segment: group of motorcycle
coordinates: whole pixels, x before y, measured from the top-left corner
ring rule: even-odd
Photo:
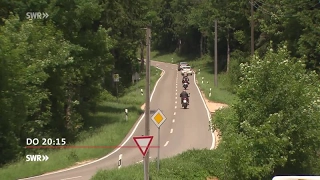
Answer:
[[[183,75],[182,81],[182,85],[184,89],[181,93],[180,95],[181,99],[181,104],[184,109],[186,109],[189,104],[189,101],[190,93],[187,93],[186,90],[188,87],[190,83],[189,84],[189,80],[188,75]]]

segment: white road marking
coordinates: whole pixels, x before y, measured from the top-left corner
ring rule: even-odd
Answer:
[[[176,91],[177,93],[177,88]]]
[[[173,129],[172,130],[171,128],[170,133],[173,133]]]
[[[76,176],[78,177],[74,177],[62,179],[60,180],[67,180],[74,179],[82,177],[83,176]]]
[[[32,177],[23,179],[19,179],[21,180],[25,180],[32,179],[36,178],[50,175],[68,171],[82,167],[98,162],[107,158],[114,154],[118,151],[130,140],[137,129],[140,123],[141,123],[145,116],[145,112],[138,121],[136,125],[129,136],[127,138],[118,148],[114,149],[114,151],[103,157],[99,159],[86,164],[85,164],[71,168],[46,174]],[[158,84],[162,78],[165,74],[166,72],[162,69],[158,67],[155,67],[158,69],[162,71],[163,71],[163,75],[158,79],[151,94],[150,99],[151,101],[152,99]]]
[[[177,95],[177,93],[174,94]]]
[[[177,101],[175,101],[175,104],[177,104]]]
[[[177,99],[177,97],[174,98]]]
[[[176,115],[176,112],[174,112],[174,115]]]
[[[172,121],[174,124],[175,120],[175,119],[173,119]]]
[[[168,144],[170,142],[168,141],[167,141],[164,145],[165,148]]]
[[[211,115],[209,110],[205,102],[204,98],[203,98],[200,90],[198,86],[195,82],[196,82],[196,75],[194,72],[194,83],[197,88],[199,94],[204,105],[204,106],[206,109],[209,122],[211,125]],[[211,131],[212,139],[212,144],[210,148],[210,150],[214,149],[216,145],[215,143],[216,139],[215,141],[215,136],[214,132]]]
[[[175,106],[175,110],[177,107],[178,106]]]

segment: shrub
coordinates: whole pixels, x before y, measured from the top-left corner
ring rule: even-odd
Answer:
[[[315,72],[306,72],[302,59],[295,61],[290,58],[288,51],[284,47],[275,52],[271,49],[263,58],[256,57],[246,64],[241,64],[241,71],[242,77],[237,92],[240,101],[234,105],[233,110],[229,110],[228,116],[224,117],[218,114],[215,121],[217,128],[223,129],[222,140],[218,148],[221,153],[221,163],[225,168],[220,170],[219,179],[271,179],[273,175],[286,174],[313,174],[320,173],[314,166],[319,162],[319,156],[316,154],[320,147],[320,84],[317,76]]]

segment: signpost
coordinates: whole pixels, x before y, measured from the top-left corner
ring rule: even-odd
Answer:
[[[125,118],[127,122],[128,120],[128,109],[125,109]]]
[[[118,169],[120,169],[122,165],[122,154],[119,155],[118,165]]]
[[[140,78],[140,76],[136,71],[132,76],[132,81],[133,83],[137,82]]]
[[[145,157],[147,153],[151,143],[153,139],[153,136],[135,136],[137,137],[133,137],[133,141],[134,140],[136,144],[143,156],[144,162],[144,171],[146,167],[145,167],[146,165],[145,160],[146,162],[146,157]],[[148,180],[148,176],[145,175],[144,180]],[[149,157],[147,157],[148,159],[149,161]]]
[[[118,83],[120,79],[120,78],[119,74],[113,74],[113,80],[116,84],[116,88],[117,98],[118,100]]]
[[[153,121],[158,128],[158,152],[157,165],[157,169],[159,172],[160,166],[160,129],[161,125],[165,122],[166,118],[163,113],[162,113],[160,109],[158,109],[153,115],[152,117],[151,117]]]

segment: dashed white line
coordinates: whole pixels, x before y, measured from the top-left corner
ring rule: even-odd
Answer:
[[[172,130],[171,128],[170,133],[173,133],[173,129]]]
[[[177,99],[177,97],[174,98]]]
[[[174,112],[174,115],[176,115],[176,112]]]
[[[82,177],[83,176],[76,176],[78,177],[74,177],[62,179],[60,180],[67,180],[74,179]]]
[[[177,107],[178,106],[175,106],[175,110]]]
[[[177,93],[177,88],[176,91]]]
[[[173,119],[172,121],[174,124],[175,120],[175,119]]]
[[[164,145],[165,148],[168,144],[170,142],[168,141],[167,141]]]
[[[177,101],[175,101],[175,104],[177,104]]]
[[[177,93],[174,94],[177,95]]]

